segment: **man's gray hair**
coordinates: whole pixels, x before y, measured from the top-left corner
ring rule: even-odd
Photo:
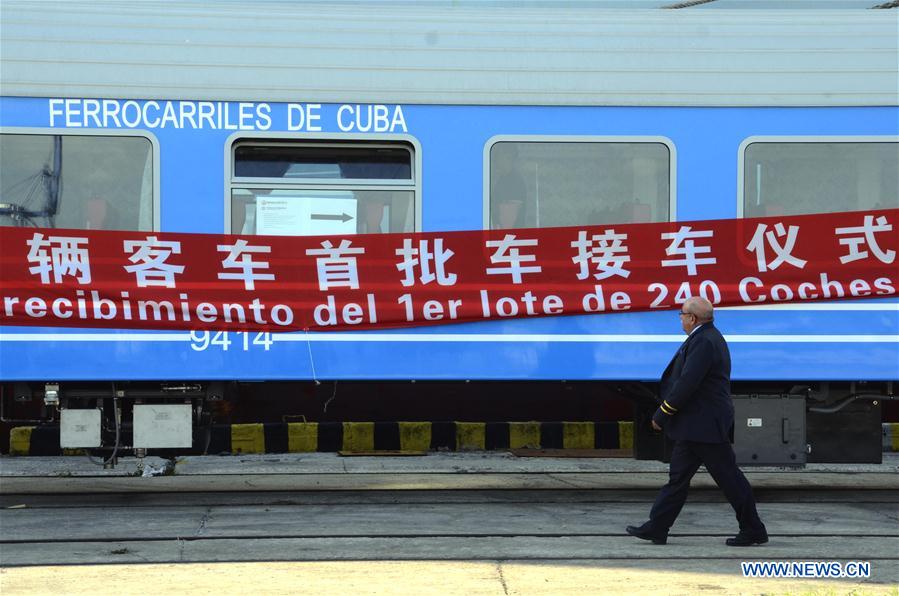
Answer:
[[[696,316],[698,322],[703,323],[713,321],[713,305],[707,299],[700,297],[690,297],[684,304],[684,311]]]

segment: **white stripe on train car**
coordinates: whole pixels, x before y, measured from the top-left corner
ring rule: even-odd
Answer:
[[[818,303],[814,304],[792,303],[785,304],[745,305],[721,307],[716,307],[716,310],[755,311],[871,311],[895,311],[899,312],[899,303],[886,303],[882,304],[870,303],[853,304],[839,303]]]
[[[369,342],[489,342],[512,343],[520,342],[575,343],[682,343],[686,336],[682,334],[488,334],[366,334],[317,332],[308,334],[298,333],[272,334],[275,341],[300,342],[312,341],[321,342]],[[899,335],[725,335],[726,341],[733,343],[899,343]]]
[[[427,334],[314,332],[310,333],[297,332],[293,333],[272,333],[272,340],[280,342],[424,342],[527,343],[531,342],[550,343],[681,343],[686,337],[682,334]],[[55,341],[62,342],[191,342],[190,332],[180,333],[73,333],[69,334],[53,333],[30,333],[0,334],[0,341],[23,342]],[[797,335],[725,334],[726,340],[731,343],[899,343],[899,334],[813,334]]]
[[[123,333],[110,332],[106,333],[0,333],[0,341],[18,342],[39,341],[84,342],[116,342],[120,341],[141,342],[170,342],[191,341],[190,332],[176,333],[171,332],[161,333]]]

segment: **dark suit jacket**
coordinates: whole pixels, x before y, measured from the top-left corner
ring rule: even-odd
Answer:
[[[712,323],[706,323],[693,332],[677,351],[662,375],[660,391],[664,403],[656,412],[653,418],[671,439],[710,443],[728,443],[734,420],[734,412],[730,389],[731,360],[726,341]]]

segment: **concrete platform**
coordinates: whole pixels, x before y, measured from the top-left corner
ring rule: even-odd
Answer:
[[[617,489],[658,489],[667,479],[667,465],[659,462],[614,458],[527,458],[499,452],[475,452],[471,453],[432,453],[420,456],[389,457],[381,456],[346,457],[333,453],[182,457],[172,461],[159,458],[123,458],[115,469],[104,469],[91,463],[83,456],[51,457],[0,457],[0,494],[132,492],[346,490],[467,490],[510,489],[514,490]],[[866,489],[899,490],[899,453],[885,453],[883,464],[810,464],[804,468],[746,467],[744,471],[753,487],[781,489]],[[692,482],[695,488],[714,488],[714,481],[702,470]]]
[[[0,458],[0,582],[3,594],[140,592],[169,593],[230,593],[235,588],[273,593],[366,593],[555,594],[630,593],[637,587],[649,593],[894,593],[899,577],[899,456],[878,465],[811,465],[806,469],[761,468],[747,470],[772,541],[751,549],[728,549],[723,542],[737,531],[733,512],[721,493],[704,473],[697,476],[686,507],[671,532],[668,546],[657,546],[625,535],[625,525],[645,520],[654,497],[666,477],[664,463],[619,459],[523,458],[494,452],[433,454],[419,457],[341,457],[333,453],[181,458],[166,468],[162,459],[144,462],[168,475],[137,477],[137,461],[125,459],[117,470],[98,469],[83,458]],[[742,561],[862,561],[870,565],[870,578],[744,578]]]
[[[154,595],[183,595],[190,587],[195,593],[229,594],[254,588],[265,593],[319,596],[323,594],[365,594],[499,596],[519,595],[546,596],[597,594],[788,594],[894,594],[898,578],[893,560],[871,559],[872,578],[864,580],[839,579],[741,578],[739,560],[705,558],[697,559],[581,559],[563,560],[513,559],[484,561],[428,560],[373,561],[369,560],[281,562],[170,563],[60,565],[51,567],[14,567],[5,569],[4,596],[44,593],[93,596],[98,593],[141,594],[144,586],[152,585]],[[115,561],[124,555],[108,555]]]

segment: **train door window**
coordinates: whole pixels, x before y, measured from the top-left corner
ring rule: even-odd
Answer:
[[[131,230],[149,231],[158,227],[155,203],[154,145],[148,137],[99,134],[40,134],[3,131],[0,138],[0,225],[52,227],[82,229]]]
[[[232,146],[233,156],[230,195],[230,232],[235,234],[304,235],[413,232],[416,228],[416,190],[414,149],[409,143],[315,142],[240,140]]]
[[[793,138],[785,139],[755,138],[746,140],[741,148],[741,196],[739,207],[742,216],[749,217],[837,212],[888,208],[899,208],[899,143],[892,139],[867,137],[860,139],[850,137],[836,139],[832,138]]]
[[[485,209],[485,226],[491,229],[591,225],[668,221],[673,211],[674,189],[673,145],[665,138],[590,139],[506,137],[495,139],[486,152]]]

